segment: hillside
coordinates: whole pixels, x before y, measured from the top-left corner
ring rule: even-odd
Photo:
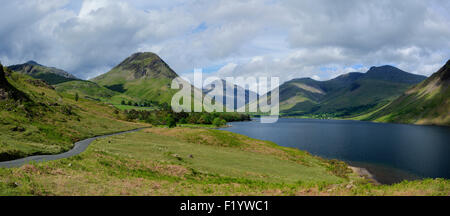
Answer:
[[[90,81],[80,80],[72,80],[74,81],[69,81],[62,83],[54,85],[56,91],[63,93],[75,95],[77,93],[82,97],[89,99],[98,100],[109,100],[114,96],[119,94],[121,93],[116,92]]]
[[[5,68],[0,63],[0,101],[10,100],[8,99],[17,100],[28,101],[28,99],[24,94],[9,83],[6,77],[10,76],[11,72],[6,68]]]
[[[49,67],[41,65],[33,61],[29,61],[29,62],[22,64],[9,66],[8,68],[11,70],[24,74],[28,75],[34,78],[43,80],[49,84],[52,85],[74,80],[78,80],[78,78],[77,78],[71,74],[63,70],[52,67]]]
[[[325,81],[317,81],[309,78],[295,79],[285,83],[280,86],[280,110],[285,115],[303,115],[321,117],[341,117],[358,115],[380,107],[388,103],[397,97],[404,91],[413,84],[423,81],[426,77],[408,73],[391,66],[382,66],[380,67],[373,67],[365,73],[356,72],[345,74],[331,80]]]
[[[74,142],[82,139],[98,135],[136,128],[140,126],[132,123],[119,120],[125,117],[114,108],[107,105],[89,100],[80,99],[75,101],[73,95],[68,95],[64,96],[55,91],[53,87],[42,81],[20,73],[13,72],[8,70],[8,74],[5,78],[3,67],[0,67],[0,92],[3,92],[0,98],[0,161],[10,160],[31,155],[48,154],[53,154],[63,152],[72,148]]]
[[[8,69],[20,73],[30,76],[37,79],[42,80],[51,85],[55,88],[57,92],[75,95],[77,93],[81,96],[85,98],[96,100],[109,100],[118,93],[104,87],[100,86],[96,83],[79,79],[73,75],[67,72],[57,68],[44,66],[37,63],[33,61],[28,62],[23,64],[9,66]]]
[[[417,124],[448,125],[450,125],[450,90],[449,86],[450,82],[450,61],[446,61],[448,62],[438,71],[426,80],[404,92],[401,96],[382,109],[363,119],[364,120],[369,120],[385,122],[391,122]]]
[[[136,99],[137,100],[148,100],[157,101],[161,103],[170,103],[172,96],[179,90],[172,90],[170,87],[172,80],[178,76],[160,57],[153,53],[147,52],[145,53],[136,53],[125,59],[125,60],[108,72],[91,80],[92,81],[111,90],[115,91]]]

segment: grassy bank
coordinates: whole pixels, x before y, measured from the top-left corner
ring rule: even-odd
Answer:
[[[324,160],[302,151],[278,146],[274,143],[252,139],[245,136],[229,132],[207,129],[171,128],[152,128],[134,133],[115,136],[94,141],[86,152],[74,157],[56,161],[26,165],[20,168],[0,169],[0,195],[450,195],[450,183],[446,180],[428,180],[412,182],[406,182],[391,186],[376,186],[350,172],[347,166],[342,162]]]

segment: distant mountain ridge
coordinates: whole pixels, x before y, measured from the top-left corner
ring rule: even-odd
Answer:
[[[203,89],[203,93],[206,94],[213,96],[223,104],[227,107],[232,108],[236,110],[241,107],[237,106],[241,103],[244,107],[247,104],[252,102],[258,99],[258,95],[257,93],[244,88],[233,83],[229,83],[222,79],[220,81],[222,85],[223,89],[223,91],[219,90],[219,94],[213,94],[212,92],[216,87],[216,85],[217,81],[207,86]],[[244,93],[244,98],[238,97],[238,91],[243,91]],[[233,100],[234,102],[234,106],[227,104],[227,100]],[[233,91],[231,92],[226,92],[226,89],[230,89]]]
[[[375,79],[388,81],[395,82],[411,84],[415,84],[419,83],[424,80],[425,76],[423,76],[407,73],[395,67],[387,65],[384,66],[376,67],[369,68],[371,69],[366,73],[366,78],[371,79]]]
[[[7,67],[11,70],[28,75],[34,78],[43,80],[49,84],[53,85],[69,81],[75,80],[79,80],[78,78],[71,74],[61,69],[56,68],[52,67],[48,67],[40,64],[34,61],[29,61],[23,64],[14,65]]]
[[[378,67],[373,67],[365,73],[355,72],[348,73],[326,81],[317,81],[310,78],[306,78],[294,79],[285,83],[280,86],[280,110],[285,115],[307,115],[329,117],[337,117],[357,115],[385,104],[399,96],[402,92],[412,85],[423,81],[426,77],[405,72],[392,66],[382,66]]]

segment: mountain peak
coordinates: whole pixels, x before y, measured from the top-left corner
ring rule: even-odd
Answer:
[[[384,66],[375,67],[375,66],[370,68],[367,72],[364,77],[368,79],[372,79],[388,81],[392,81],[401,83],[414,84],[418,83],[426,79],[427,77],[406,72],[393,66],[388,65],[384,65]]]
[[[13,65],[7,67],[11,70],[31,76],[37,79],[40,79],[45,81],[49,84],[53,85],[68,81],[77,80],[78,78],[71,74],[61,69],[56,68],[52,67],[48,67],[40,64],[34,61],[29,61],[23,64]]]
[[[439,75],[440,79],[442,82],[447,81],[449,81],[450,79],[450,60],[448,60],[446,64],[437,72]]]
[[[317,81],[309,77],[304,77],[302,78],[296,78],[291,80],[290,82],[313,82]]]
[[[381,66],[373,66],[369,69],[368,73],[371,72],[383,72],[389,70],[396,71],[400,71],[405,72],[393,66],[389,65],[383,65]]]
[[[138,52],[133,54],[128,58],[131,58],[135,60],[141,60],[149,58],[153,58],[160,59],[160,57],[156,54],[152,52]]]
[[[133,78],[131,79],[150,78],[166,78],[173,79],[179,76],[156,54],[151,52],[139,52],[133,54],[118,65],[114,68],[115,70],[131,72],[130,76],[127,76],[128,79]]]
[[[32,65],[43,66],[41,65],[35,61],[33,60],[31,60],[25,63],[26,64]]]

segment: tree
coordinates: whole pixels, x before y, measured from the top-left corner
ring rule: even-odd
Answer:
[[[173,128],[176,127],[176,122],[174,118],[173,119],[172,115],[169,114],[166,118],[166,124],[169,128]]]
[[[121,102],[121,105],[126,105],[126,103],[123,99]]]
[[[79,94],[77,92],[75,95],[75,101],[78,101],[79,99]]]
[[[217,117],[217,119],[216,117],[213,121],[213,125],[217,127],[220,127],[226,125],[226,121],[223,119]]]
[[[179,121],[180,124],[186,124],[187,122],[186,118],[181,118]]]

